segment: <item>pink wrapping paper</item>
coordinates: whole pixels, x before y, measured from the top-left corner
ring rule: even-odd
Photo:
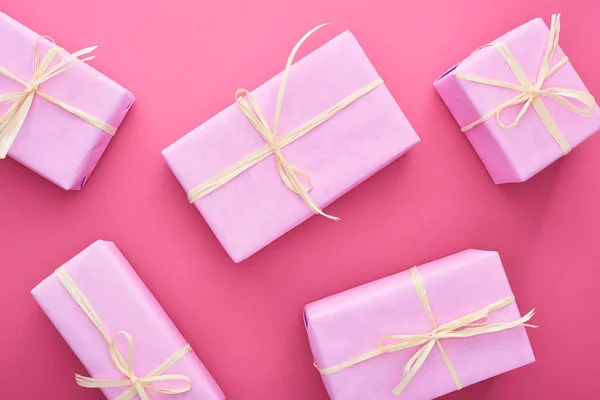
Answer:
[[[503,130],[498,126],[495,116],[465,133],[496,184],[525,181],[564,155],[559,146],[545,127],[534,109],[530,108],[514,130]],[[519,93],[513,90],[456,79],[457,72],[518,84],[517,79],[497,49],[488,46],[475,52],[435,81],[434,85],[460,126],[467,126]],[[548,39],[549,29],[540,17],[507,33],[497,40],[504,42],[516,58],[532,82],[536,81]],[[554,100],[541,97],[572,149],[600,129],[600,112],[597,107],[592,117],[581,116],[567,110]],[[588,91],[570,62],[545,81],[542,88],[555,87]],[[502,112],[502,119],[508,124],[514,120],[521,106],[516,106]],[[556,52],[552,66],[565,56],[560,47]]]
[[[167,315],[118,249],[112,242],[97,241],[64,265],[77,285],[88,299],[110,336],[119,331],[127,331],[133,337],[135,350],[133,369],[138,377],[144,377],[187,343]],[[106,379],[125,379],[119,372],[110,357],[108,346],[97,329],[56,277],[51,275],[33,289],[31,293],[85,367],[91,377]],[[225,398],[218,386],[196,355],[192,351],[175,363],[165,374],[183,374],[191,379],[192,388],[188,393],[169,395],[148,391],[153,400],[221,400]],[[111,388],[102,390],[108,399],[114,399],[128,388]],[[128,354],[126,340],[117,341],[117,345],[123,356]],[[173,384],[164,382],[155,385],[166,387],[181,387],[186,385],[179,382]],[[71,371],[83,375],[85,371]]]
[[[310,194],[321,207],[326,206],[410,149],[420,140],[386,87],[382,85],[284,149],[283,153],[287,160],[310,175],[314,186]],[[287,189],[279,176],[274,156],[270,156],[207,196],[194,203],[232,259],[237,262],[243,260],[313,215],[311,211],[299,196]],[[279,132],[283,134],[309,120],[379,77],[369,60],[352,34],[346,31],[292,66],[284,97]],[[164,150],[162,155],[186,192],[257,149],[265,143],[235,104],[233,104]],[[270,124],[274,115],[281,73],[252,92]]]
[[[424,333],[432,330],[432,326],[419,301],[408,270],[335,295],[307,305],[304,314],[309,341],[316,363],[323,369],[352,359],[377,348],[378,341],[386,335]],[[418,267],[436,320],[440,325],[483,308],[510,295],[511,291],[498,253],[489,251],[467,250]],[[384,354],[331,375],[323,375],[323,381],[332,400],[432,399],[457,389],[436,346],[423,366],[401,394],[397,398],[392,392],[401,379],[405,364],[419,348],[402,350],[394,353]],[[508,330],[469,338],[445,339],[441,342],[456,370],[461,383],[466,386],[533,362],[534,356],[525,329],[519,327]],[[490,322],[511,322],[521,317],[515,302],[490,314]]]
[[[10,157],[66,190],[80,190],[94,169],[110,140],[111,136],[63,109],[36,95],[34,102],[18,135],[8,153]],[[108,123],[114,127],[118,127],[134,101],[134,95],[84,62],[39,85],[40,90],[98,118]],[[28,83],[33,75],[35,51],[34,46],[40,35],[0,12],[0,65]],[[0,93],[4,93],[23,90],[22,85],[0,75]],[[50,47],[50,41],[42,40],[39,45],[43,55]],[[11,104],[0,104],[0,117],[8,110]],[[91,43],[81,47],[95,45]]]

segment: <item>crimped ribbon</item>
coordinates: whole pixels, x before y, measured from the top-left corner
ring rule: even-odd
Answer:
[[[36,40],[35,47],[34,74],[30,82],[26,82],[0,65],[0,74],[24,86],[24,91],[0,94],[0,103],[14,103],[0,119],[0,159],[4,159],[18,134],[32,105],[35,94],[69,112],[110,135],[116,134],[116,128],[81,110],[67,104],[62,101],[43,92],[39,89],[39,85],[61,74],[71,68],[79,64],[92,59],[96,56],[90,56],[80,60],[79,57],[89,54],[97,48],[97,46],[89,47],[81,50],[61,59],[60,52],[64,50],[56,45],[51,38],[43,36]],[[40,55],[39,42],[42,38],[52,42],[52,46],[44,56]]]
[[[502,331],[521,326],[535,328],[537,326],[526,324],[534,316],[534,309],[522,317],[512,322],[489,323],[489,313],[504,308],[515,301],[514,295],[509,296],[472,313],[454,320],[442,325],[438,325],[429,302],[422,277],[417,268],[413,267],[410,271],[411,279],[421,304],[431,322],[434,329],[422,334],[391,335],[383,337],[378,343],[377,349],[340,364],[327,368],[320,368],[315,364],[320,373],[324,375],[334,374],[352,366],[381,355],[420,346],[419,350],[414,354],[406,364],[400,382],[393,390],[394,395],[399,395],[414,377],[426,361],[434,346],[438,347],[441,356],[458,390],[463,388],[455,369],[439,340],[453,338],[464,338]]]
[[[555,87],[541,89],[544,82],[558,70],[568,62],[568,57],[564,57],[556,65],[551,66],[554,57],[558,46],[560,27],[560,14],[553,14],[550,28],[549,37],[536,82],[532,84],[523,69],[504,42],[494,42],[482,47],[493,46],[499,51],[517,79],[520,84],[515,84],[466,74],[458,72],[456,76],[460,79],[493,86],[511,89],[520,92],[517,96],[505,102],[476,121],[462,128],[463,133],[495,116],[499,127],[506,130],[515,128],[531,106],[536,111],[546,128],[560,147],[564,156],[570,152],[571,147],[541,98],[546,97],[556,101],[569,111],[584,116],[591,116],[596,105],[595,99],[590,93],[579,90]],[[506,109],[523,103],[523,105],[516,118],[511,124],[507,125],[501,120],[501,113]],[[582,103],[586,107],[580,107],[568,99],[574,99]]]
[[[384,83],[380,77],[354,93],[353,93],[335,105],[298,127],[282,135],[278,135],[278,129],[283,99],[290,70],[295,56],[300,47],[314,32],[329,24],[324,24],[314,28],[304,35],[295,46],[288,58],[279,89],[273,127],[271,128],[258,104],[249,91],[245,89],[239,89],[236,93],[235,97],[237,105],[248,120],[265,141],[265,145],[212,177],[189,191],[188,196],[189,202],[193,203],[204,197],[271,155],[275,155],[278,171],[286,188],[300,196],[305,203],[315,214],[319,214],[333,220],[340,220],[325,213],[309,194],[313,184],[308,174],[286,160],[282,153],[282,149],[331,118],[354,102]],[[302,177],[309,183],[307,187],[301,182]]]
[[[55,274],[65,288],[96,327],[108,345],[111,358],[117,368],[127,379],[116,380],[112,379],[101,379],[86,377],[76,374],[76,381],[78,385],[87,388],[99,388],[130,387],[114,400],[129,400],[138,395],[141,400],[152,400],[146,391],[152,391],[172,395],[181,394],[189,391],[192,387],[190,378],[184,375],[178,374],[162,374],[192,350],[189,344],[181,348],[145,377],[137,377],[133,370],[134,344],[131,335],[123,330],[110,337],[89,301],[76,284],[64,266],[56,270]],[[119,336],[123,336],[127,341],[129,350],[127,359],[124,358],[117,348],[115,342]],[[166,388],[154,386],[155,383],[166,381],[182,381],[188,384],[181,388]]]

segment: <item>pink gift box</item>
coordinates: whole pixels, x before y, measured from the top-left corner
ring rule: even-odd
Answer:
[[[82,188],[111,140],[112,136],[47,100],[35,95],[33,104],[8,154],[12,158],[65,190],[78,190]],[[40,90],[113,126],[118,127],[134,101],[134,95],[84,62],[65,72],[41,84]],[[35,53],[35,45],[40,35],[0,12],[0,65],[26,82],[30,82],[33,76]],[[25,90],[21,84],[0,75],[0,94]],[[51,46],[51,42],[43,38],[39,43],[41,54],[45,54]],[[8,110],[11,104],[0,104],[0,117]],[[60,55],[64,58],[68,53],[64,52]]]
[[[513,130],[502,130],[494,117],[465,132],[466,136],[473,146],[496,184],[525,181],[561,157],[563,152],[534,109],[530,108]],[[514,90],[458,79],[457,74],[468,74],[518,84],[516,77],[498,50],[493,47],[486,47],[476,51],[435,81],[434,85],[460,126],[465,127],[493,110],[504,102],[520,94]],[[549,29],[539,17],[509,32],[496,40],[505,43],[532,82],[536,82],[549,37]],[[600,112],[597,107],[592,116],[582,116],[567,110],[555,100],[542,96],[542,100],[572,149],[600,129]],[[571,63],[567,63],[545,81],[541,89],[556,87],[588,91]],[[508,123],[514,121],[521,107],[514,106],[502,112],[502,120]],[[566,56],[559,46],[553,59],[552,67]]]
[[[377,348],[379,340],[388,335],[408,335],[432,331],[432,325],[417,296],[408,270],[358,287],[309,304],[305,307],[304,316],[310,345],[317,365],[321,368],[328,368],[355,358]],[[498,254],[491,251],[467,250],[418,267],[436,322],[441,325],[474,312],[511,295],[511,289]],[[391,392],[401,380],[405,364],[421,346],[384,354],[329,375],[323,375],[323,381],[332,400],[431,399],[456,390],[456,386],[438,348],[434,348],[421,368],[398,397]],[[440,339],[463,387],[533,362],[534,356],[524,327],[516,327],[504,331],[466,338]],[[515,302],[490,314],[490,322],[513,322],[521,317]]]
[[[180,349],[187,343],[165,312],[115,245],[111,242],[97,241],[64,265],[76,284],[87,298],[110,336],[122,330],[128,332],[133,338],[135,351],[133,361],[133,370],[138,377],[144,377]],[[33,289],[31,293],[93,378],[124,379],[117,369],[109,354],[109,348],[99,331],[54,274]],[[225,398],[221,390],[194,352],[189,352],[169,369],[164,374],[182,374],[190,378],[192,387],[190,391],[182,394],[168,395],[148,390],[148,394],[155,400],[221,400]],[[108,399],[114,399],[128,388],[108,388],[102,390]],[[126,357],[128,353],[126,340],[117,341],[118,350]],[[183,385],[164,381],[155,385],[161,387],[179,387]]]
[[[283,149],[284,156],[292,164],[304,171],[311,177],[313,186],[310,195],[321,207],[325,207],[410,149],[420,140],[387,88],[382,84],[324,123]],[[278,172],[275,157],[271,155],[210,194],[194,203],[232,259],[237,262],[245,259],[313,215],[313,213],[299,196],[285,187]],[[291,69],[284,97],[279,132],[285,133],[311,119],[380,77],[352,34],[346,31],[293,65]],[[233,104],[164,150],[162,154],[179,182],[187,192],[264,145],[265,141],[257,132],[237,105]],[[281,77],[281,73],[251,92],[272,126]]]

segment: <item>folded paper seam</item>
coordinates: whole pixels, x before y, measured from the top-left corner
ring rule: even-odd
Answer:
[[[25,86],[24,91],[0,94],[0,103],[8,102],[13,104],[0,119],[0,159],[4,159],[17,136],[31,108],[36,94],[42,98],[60,107],[90,124],[112,136],[116,133],[116,128],[101,120],[85,112],[43,92],[38,88],[42,83],[59,75],[71,68],[94,58],[92,55],[82,59],[78,57],[89,54],[97,48],[97,46],[89,47],[76,52],[61,60],[60,53],[63,49],[56,45],[53,39],[42,35],[35,43],[34,74],[29,84],[0,65],[0,75]],[[45,55],[41,57],[38,41],[43,39],[49,40],[53,45]]]
[[[345,362],[326,368],[320,368],[315,361],[314,366],[322,375],[328,375],[336,373],[368,360],[384,354],[421,346],[417,352],[406,363],[400,383],[391,391],[398,396],[406,387],[424,364],[436,344],[441,356],[458,390],[462,389],[462,385],[453,364],[442,346],[441,339],[471,337],[505,330],[520,326],[534,328],[538,327],[526,323],[533,317],[535,308],[524,316],[512,322],[489,323],[489,313],[504,308],[515,301],[514,295],[510,295],[479,310],[439,326],[438,325],[428,299],[423,279],[417,267],[410,268],[411,281],[419,299],[421,305],[428,317],[434,329],[429,332],[418,334],[389,335],[380,339],[376,349]]]
[[[515,128],[530,107],[534,108],[546,128],[560,147],[564,156],[571,151],[571,146],[552,117],[548,109],[541,98],[546,97],[556,101],[566,109],[581,116],[592,116],[596,105],[595,98],[589,92],[565,88],[541,88],[545,81],[568,62],[569,58],[565,57],[552,67],[551,65],[558,46],[560,30],[560,14],[553,14],[548,40],[536,82],[532,84],[524,70],[505,43],[497,41],[481,47],[493,46],[499,51],[520,84],[513,84],[492,79],[465,74],[458,72],[455,76],[459,79],[487,85],[511,89],[521,93],[500,105],[479,119],[461,129],[465,132],[495,116],[499,127],[506,130]],[[501,121],[501,114],[505,109],[522,104],[523,105],[515,120],[508,126]],[[568,99],[576,99],[586,106],[580,107]]]
[[[282,135],[278,135],[279,120],[286,86],[291,67],[296,54],[301,45],[315,32],[328,24],[323,24],[314,28],[304,35],[293,49],[287,61],[280,85],[277,100],[273,126],[272,129],[257,102],[249,91],[245,89],[239,89],[235,96],[236,103],[251,124],[266,142],[262,147],[192,189],[188,193],[188,199],[190,203],[194,203],[219,188],[245,171],[271,155],[275,155],[278,171],[281,178],[286,188],[300,196],[305,203],[315,214],[319,214],[333,220],[339,220],[339,218],[325,214],[309,193],[313,186],[309,175],[286,160],[282,153],[283,148],[325,122],[350,105],[384,83],[382,78],[376,79],[309,121],[294,129]],[[301,177],[307,180],[309,185],[305,187],[301,180]]]
[[[114,400],[129,400],[138,395],[141,400],[151,400],[146,390],[172,395],[181,394],[187,392],[192,388],[191,379],[185,375],[177,374],[163,375],[165,371],[186,355],[192,351],[191,345],[187,344],[172,355],[145,377],[137,377],[133,370],[134,347],[132,335],[124,331],[120,331],[111,337],[107,332],[98,316],[87,298],[76,284],[66,268],[62,266],[55,271],[55,275],[67,291],[93,323],[108,345],[110,356],[116,367],[127,379],[116,380],[112,379],[101,379],[82,376],[76,373],[76,381],[79,386],[87,388],[101,388],[128,387],[128,389],[118,396]],[[129,353],[126,360],[116,346],[116,340],[119,336],[123,336],[127,339]],[[181,388],[168,388],[152,386],[155,383],[166,381],[182,381],[188,384]]]

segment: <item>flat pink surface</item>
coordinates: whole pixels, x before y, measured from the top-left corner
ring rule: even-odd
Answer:
[[[2,278],[0,282],[0,377],[3,399],[104,400],[102,392],[77,388],[72,375],[83,367],[28,292],[59,265],[98,238],[115,242],[231,400],[327,400],[320,375],[314,369],[301,315],[304,304],[467,248],[498,250],[521,310],[537,307],[536,323],[544,327],[529,332],[537,362],[446,396],[446,399],[596,399],[600,392],[597,370],[600,348],[587,340],[600,331],[596,305],[600,302],[598,227],[600,220],[600,138],[597,134],[524,184],[496,186],[431,84],[433,80],[475,48],[538,16],[548,22],[552,12],[562,11],[561,45],[591,92],[600,95],[600,53],[593,46],[600,33],[600,10],[596,0],[474,0],[401,2],[376,0],[352,3],[336,0],[275,1],[107,0],[99,3],[69,0],[0,0],[0,9],[38,32],[48,33],[70,50],[99,43],[98,56],[91,64],[136,94],[137,100],[86,187],[82,192],[65,192],[10,159],[0,163],[0,246]],[[300,35],[321,22],[333,22],[320,37],[352,30],[422,140],[410,152],[325,209],[343,220],[337,223],[314,217],[241,264],[233,264],[195,208],[187,204],[184,193],[159,154],[161,150],[231,103],[237,87],[254,88],[277,73]],[[301,56],[319,45],[311,40]],[[575,331],[578,337],[569,343],[563,339]]]

